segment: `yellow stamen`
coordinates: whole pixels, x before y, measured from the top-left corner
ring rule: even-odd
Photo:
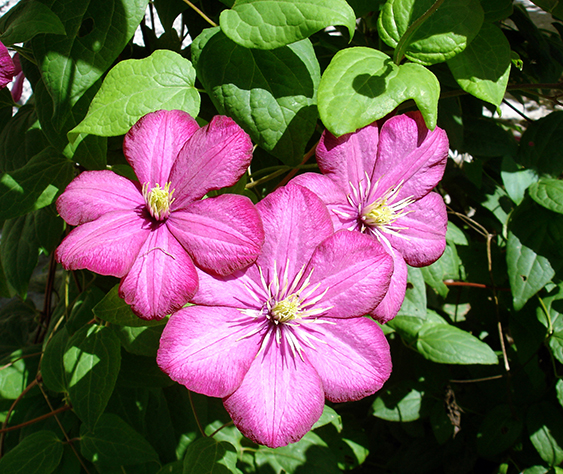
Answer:
[[[284,323],[292,320],[298,317],[298,313],[300,308],[301,300],[296,294],[292,294],[283,300],[276,303],[271,310],[272,318],[278,323]]]
[[[158,220],[164,220],[170,215],[170,206],[174,200],[172,196],[175,190],[170,191],[170,183],[167,183],[162,189],[158,183],[149,192],[149,183],[144,183],[142,189],[143,195],[149,211],[154,218]]]

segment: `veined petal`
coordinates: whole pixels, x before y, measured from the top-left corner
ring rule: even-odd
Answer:
[[[174,196],[176,200],[175,205],[176,209],[184,207],[191,201],[201,199],[207,192],[234,185],[245,172],[251,162],[253,146],[249,136],[231,118],[224,116],[215,116],[209,124],[196,132],[181,150],[170,176],[171,186],[177,190]]]
[[[324,405],[324,395],[320,378],[315,370],[308,362],[292,356],[283,337],[279,346],[272,337],[268,346],[261,351],[251,365],[240,387],[231,395],[224,400],[224,404],[238,429],[247,437],[253,441],[274,448],[298,441],[321,416]]]
[[[68,270],[87,269],[100,274],[122,277],[128,272],[150,232],[150,223],[145,220],[140,211],[115,211],[103,215],[94,221],[88,222],[77,227],[66,237],[56,250],[56,259]]]
[[[4,88],[12,81],[13,77],[16,73],[16,67],[9,53],[7,48],[0,41],[0,88]]]
[[[259,349],[263,335],[260,331],[252,335],[248,335],[257,328],[257,322],[248,317],[244,317],[241,312],[233,308],[193,306],[181,310],[171,316],[162,334],[156,362],[172,379],[184,385],[190,390],[210,396],[219,397],[226,397],[239,387]]]
[[[128,274],[122,279],[119,290],[120,295],[138,316],[144,319],[161,319],[167,315],[180,309],[195,293],[198,287],[198,277],[194,266],[189,256],[181,245],[169,231],[165,225],[161,225],[159,228],[150,233]]]
[[[409,205],[408,210],[413,212],[407,213],[396,221],[396,226],[404,228],[398,236],[392,235],[387,235],[392,246],[400,251],[408,264],[416,267],[429,265],[438,259],[445,250],[445,236],[447,229],[447,210],[442,198],[438,193],[432,192],[423,198]]]
[[[62,218],[69,224],[75,226],[94,220],[109,212],[119,210],[131,210],[144,207],[145,201],[140,191],[134,182],[109,170],[101,170],[99,171],[84,171],[73,180],[57,200],[57,209]]]
[[[310,258],[317,245],[333,233],[333,225],[326,207],[315,194],[305,188],[295,184],[289,184],[268,195],[257,204],[264,225],[265,241],[261,255],[257,258],[257,264],[266,272],[272,272],[276,266],[279,272],[289,265],[287,273],[290,282],[294,278]],[[270,281],[274,279],[272,275],[266,278]]]
[[[357,225],[359,214],[358,208],[352,207],[347,198],[346,193],[343,188],[334,181],[328,176],[323,175],[316,173],[305,173],[292,179],[289,183],[301,185],[316,194],[327,207],[329,211],[335,230],[348,229]]]
[[[223,275],[229,274],[248,265],[256,260],[260,252],[264,239],[264,233],[261,220],[257,210],[250,200],[243,196],[226,194],[191,203],[189,207],[173,212],[167,222],[169,229],[185,248],[199,267],[216,274]]]
[[[322,172],[328,175],[344,189],[348,189],[351,182],[356,187],[362,180],[366,182],[366,171],[370,177],[376,161],[379,138],[378,124],[375,122],[353,133],[343,135],[337,138],[325,130],[322,135],[316,151],[317,161]]]
[[[350,318],[370,313],[383,298],[388,288],[393,269],[393,260],[380,243],[373,237],[359,233],[342,230],[322,242],[315,251],[303,275],[308,275],[312,271],[310,282],[311,286],[318,284],[318,289],[311,295],[312,299],[318,294],[324,293],[320,306],[329,308],[322,317]]]
[[[442,177],[446,166],[449,145],[446,133],[441,129],[437,127],[432,131],[427,128],[420,113],[416,112],[393,117],[385,122],[381,129],[378,154],[373,173],[370,177],[373,183],[379,179],[378,188],[383,192],[402,183],[402,187],[397,199],[410,197],[417,199],[425,195],[435,187]]]
[[[143,116],[129,131],[124,138],[123,151],[128,161],[133,168],[141,184],[150,183],[151,190],[157,183],[163,188],[170,179],[170,172],[180,150],[186,142],[199,128],[197,122],[188,114],[179,110],[168,111],[160,110]]]
[[[393,258],[394,265],[393,272],[390,282],[389,288],[382,301],[371,314],[375,319],[381,323],[388,322],[396,316],[400,309],[405,297],[408,272],[406,264],[400,252],[396,250],[390,254]]]
[[[326,344],[316,344],[316,349],[307,351],[307,357],[321,378],[326,398],[333,402],[344,402],[358,400],[379,390],[391,374],[392,365],[389,346],[383,332],[375,322],[368,318],[361,317],[343,320],[335,320],[335,325],[324,324],[314,326],[315,331],[320,332],[316,336],[323,340]]]

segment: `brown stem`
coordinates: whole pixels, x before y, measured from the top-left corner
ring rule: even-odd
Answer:
[[[203,437],[207,437],[200,422],[193,402],[192,395],[191,391],[188,390],[189,399],[191,408],[194,415],[195,420],[199,430]]]
[[[64,405],[56,410],[43,415],[23,423],[6,428],[0,430],[0,433],[8,432],[11,431],[16,430],[35,423],[41,421],[57,414],[71,409],[72,407],[68,405]]]
[[[458,281],[444,280],[443,282],[446,286],[450,286],[452,287],[456,286],[461,287],[470,287],[486,289],[490,289],[494,288],[490,285],[478,283],[470,282]],[[496,288],[497,291],[505,291],[509,292],[512,291],[508,288]]]
[[[290,179],[292,179],[300,168],[299,166],[294,168],[286,175],[286,177],[277,185],[276,189],[285,185],[289,182]],[[302,161],[300,165],[301,166],[305,165],[308,160],[315,154],[316,148],[319,142],[316,142],[314,146],[305,154]]]

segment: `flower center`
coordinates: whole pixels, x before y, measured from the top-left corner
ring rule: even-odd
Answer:
[[[287,297],[281,301],[275,303],[270,312],[273,319],[276,323],[284,323],[292,320],[299,317],[299,309],[301,302],[300,298],[296,294],[292,294]]]
[[[365,226],[377,227],[384,232],[398,234],[403,228],[394,225],[395,221],[401,217],[409,213],[406,208],[415,201],[410,197],[395,201],[400,191],[401,187],[399,184],[398,186],[391,188],[380,197],[376,199],[370,204],[364,207],[361,213],[361,220]]]
[[[170,181],[162,189],[159,184],[158,184],[149,191],[149,183],[143,184],[142,191],[148,209],[152,217],[160,221],[166,219],[170,213],[170,206],[174,200],[172,196],[175,190],[170,191]]]

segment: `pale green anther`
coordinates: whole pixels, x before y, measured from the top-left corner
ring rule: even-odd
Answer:
[[[299,307],[301,302],[298,296],[293,294],[283,300],[276,303],[271,310],[271,314],[274,320],[279,323],[283,323],[295,319],[298,315]]]
[[[174,200],[172,196],[175,190],[170,191],[170,183],[167,183],[162,189],[158,183],[149,192],[149,183],[145,183],[142,188],[143,195],[149,211],[154,218],[158,220],[164,220],[170,215],[170,206]]]
[[[376,226],[387,225],[391,223],[397,219],[392,209],[387,205],[387,201],[384,199],[375,201],[369,208],[369,210],[364,216],[364,222],[369,225]]]

